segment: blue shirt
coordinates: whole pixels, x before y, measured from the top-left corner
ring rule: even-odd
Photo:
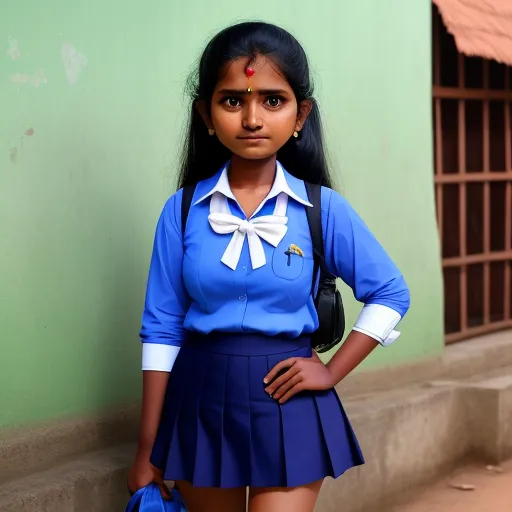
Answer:
[[[275,215],[278,207],[286,209],[287,228],[276,247],[262,239],[263,263],[255,264],[255,252],[249,250],[248,238],[244,240],[229,267],[224,259],[233,237],[232,233],[220,234],[213,229],[209,219],[215,200],[219,205],[224,201],[225,212],[243,221],[246,217],[229,188],[226,168],[197,185],[188,218],[185,237],[182,239],[181,210],[182,190],[178,191],[167,202],[158,222],[150,268],[141,333],[145,353],[143,369],[169,371],[187,330],[208,333],[215,331],[235,333],[262,333],[270,336],[280,334],[292,338],[312,332],[319,326],[311,290],[313,275],[313,249],[305,209],[310,207],[304,183],[288,173],[278,164],[274,187],[252,217],[252,221],[258,222],[258,218]],[[376,239],[345,198],[330,189],[321,188],[322,223],[326,263],[329,270],[351,287],[357,300],[365,304],[355,328],[386,346],[400,335],[394,329],[409,308],[409,291],[402,275]],[[291,245],[298,249],[290,252]]]

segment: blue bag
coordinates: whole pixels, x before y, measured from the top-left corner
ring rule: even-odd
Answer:
[[[167,500],[162,497],[159,488],[155,483],[152,483],[147,486],[140,489],[132,496],[126,508],[125,512],[186,512],[186,508],[181,494],[175,489],[171,490],[172,500]]]

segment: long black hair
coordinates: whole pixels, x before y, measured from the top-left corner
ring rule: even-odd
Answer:
[[[214,175],[227,160],[231,159],[231,152],[215,137],[210,136],[196,106],[197,100],[204,100],[209,107],[221,71],[226,64],[242,57],[252,60],[259,55],[272,60],[286,79],[294,92],[298,104],[304,100],[311,100],[313,107],[297,139],[292,137],[278,152],[277,157],[288,172],[302,180],[331,187],[331,179],[328,169],[324,147],[319,107],[313,96],[313,89],[307,57],[301,45],[290,33],[274,25],[261,22],[245,22],[226,28],[214,37],[206,47],[201,57],[198,68],[191,77],[189,86],[192,98],[192,103],[189,115],[189,127],[182,153],[182,159],[179,180],[179,187],[196,183]]]

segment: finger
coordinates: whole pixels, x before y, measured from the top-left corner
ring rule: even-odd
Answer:
[[[171,493],[169,489],[165,483],[163,476],[163,472],[158,468],[151,464],[151,468],[153,472],[153,480],[158,486],[161,494],[164,499],[171,499]]]
[[[275,378],[279,371],[288,367],[292,367],[295,362],[297,358],[291,358],[278,362],[265,377],[263,381],[266,385],[270,382]]]
[[[303,381],[301,374],[297,373],[294,377],[290,379],[277,389],[273,396],[276,400],[278,400],[282,397],[291,389],[296,385]]]
[[[161,494],[164,499],[171,499],[171,494],[168,488],[163,481],[163,480],[159,481],[156,481],[157,484],[159,488]]]
[[[280,404],[284,404],[286,402],[296,394],[304,390],[304,386],[303,382],[300,382],[297,384],[288,391],[279,401]]]
[[[298,373],[300,372],[300,368],[296,365],[295,365],[282,372],[264,389],[272,396],[276,390],[282,385],[284,384],[292,378]]]
[[[300,372],[300,369],[294,366],[290,367],[285,373],[280,376],[273,381],[265,389],[272,397],[275,391],[281,386],[293,378],[296,374]]]

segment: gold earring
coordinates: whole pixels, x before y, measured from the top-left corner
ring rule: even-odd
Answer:
[[[215,130],[213,129],[208,129],[208,132],[210,136],[213,136],[215,134]]]
[[[299,134],[298,131],[294,131],[293,136],[293,137],[298,138]]]

